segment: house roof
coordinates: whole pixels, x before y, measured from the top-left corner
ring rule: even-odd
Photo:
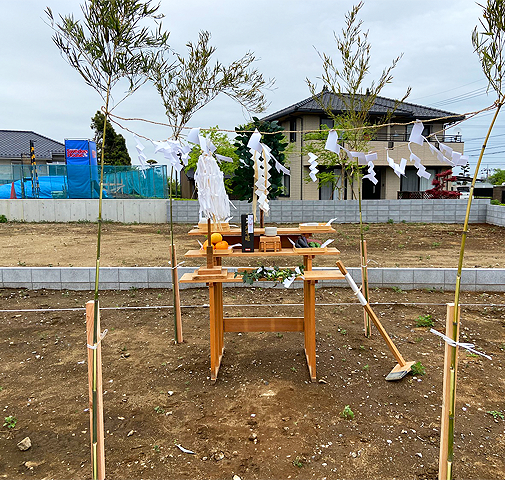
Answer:
[[[51,160],[54,154],[60,155],[64,155],[64,144],[56,141],[32,131],[0,130],[0,158],[20,159],[22,155],[30,156],[30,140],[34,141],[35,154],[37,159]]]
[[[405,102],[402,102],[396,107],[394,117],[403,117],[410,120],[425,120],[446,117],[451,117],[443,122],[449,123],[465,119],[464,115]],[[301,101],[267,116],[261,119],[267,121],[282,120],[290,116],[294,116],[302,114],[325,114],[319,103],[312,96]],[[346,110],[345,105],[341,98],[337,95],[326,90],[321,92],[324,106],[331,105],[334,113],[338,115],[342,113]],[[377,96],[375,101],[370,111],[371,115],[382,116],[395,107],[395,100]]]

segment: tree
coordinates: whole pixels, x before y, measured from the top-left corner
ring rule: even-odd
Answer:
[[[489,181],[494,185],[503,185],[505,182],[505,171],[504,169],[496,168],[498,169],[494,169],[494,174],[489,177]]]
[[[259,71],[250,67],[256,59],[252,53],[247,53],[239,59],[226,66],[218,61],[211,65],[216,48],[209,45],[210,33],[203,30],[199,35],[198,43],[187,42],[187,57],[176,52],[174,60],[171,56],[167,58],[159,58],[150,72],[149,77],[159,94],[172,130],[172,138],[176,141],[180,140],[182,132],[196,112],[208,104],[220,94],[224,94],[235,100],[248,111],[259,112],[264,111],[266,101],[262,91],[273,83],[265,80]],[[170,189],[169,208],[170,208],[171,258],[175,259],[175,251],[172,212],[172,189]],[[171,186],[174,170],[172,166],[170,176]],[[175,287],[173,289],[175,306]],[[174,267],[174,277],[177,271]]]
[[[105,127],[105,141],[103,141],[103,136],[105,119],[105,115],[98,110],[93,118],[92,116],[91,128],[95,131],[94,140],[97,145],[97,154],[101,159],[102,143],[105,150],[104,163],[108,165],[131,165],[131,159],[127,150],[125,138],[120,134],[116,133],[114,127],[108,122]]]
[[[435,175],[435,180],[434,178],[432,182],[433,188],[425,191],[433,198],[438,199],[442,199],[459,198],[461,195],[461,193],[457,191],[452,191],[448,190],[448,182],[453,182],[457,179],[453,175],[452,169],[447,170],[442,172]]]
[[[361,1],[345,14],[345,25],[340,35],[333,32],[341,65],[337,65],[329,54],[319,53],[323,63],[323,73],[320,78],[323,83],[323,89],[319,92],[317,85],[307,78],[307,83],[312,96],[329,117],[333,119],[335,128],[349,150],[365,152],[369,141],[380,127],[370,123],[370,112],[383,88],[393,80],[392,73],[402,55],[394,58],[391,64],[383,70],[377,81],[372,81],[365,85],[371,62],[371,45],[368,41],[368,31],[362,31],[362,20],[358,20],[358,13],[365,3]],[[341,154],[332,158],[328,167],[341,166],[341,183],[345,185],[346,177],[350,178],[352,196],[354,195],[353,178],[358,178],[358,190],[361,256],[364,296],[368,299],[368,284],[362,216],[361,168],[356,161],[350,161],[343,151]],[[379,123],[387,123],[400,103],[404,101],[410,93],[409,87],[402,99],[396,101],[394,106]],[[365,314],[365,335],[370,336],[370,322]],[[342,104],[339,114],[333,102],[335,96]],[[330,173],[329,181],[335,183],[335,174]],[[323,171],[319,178],[325,180]]]
[[[255,129],[267,133],[262,139],[262,143],[269,147],[274,158],[282,164],[285,164],[285,152],[287,144],[284,134],[281,132],[285,129],[279,125],[277,121],[271,122],[260,120],[253,116],[253,122],[235,128],[237,135],[234,143],[237,154],[241,161],[238,164],[231,182],[231,189],[235,197],[241,200],[246,200],[251,203],[254,194],[253,190],[254,184],[254,162],[247,145],[250,138]],[[268,197],[270,199],[274,199],[283,193],[282,179],[284,174],[277,171],[274,167],[273,160],[270,160],[269,180],[271,184]]]
[[[151,0],[88,0],[81,6],[83,20],[76,20],[73,15],[59,16],[59,20],[55,19],[50,8],[45,11],[54,34],[52,38],[62,55],[81,76],[87,85],[94,89],[104,101],[105,114],[104,129],[102,139],[100,188],[98,207],[97,249],[95,270],[94,313],[93,341],[96,346],[98,340],[98,297],[101,239],[104,159],[107,118],[111,110],[113,88],[122,80],[129,82],[126,92],[118,104],[135,91],[146,81],[146,74],[168,46],[168,34],[161,31],[161,25],[158,21],[162,16],[157,13],[159,6],[151,6]],[[92,389],[92,449],[93,479],[98,478],[97,435],[98,430],[96,381]],[[154,33],[144,24],[151,19],[159,25]],[[96,355],[93,355],[93,371],[96,371]]]
[[[362,31],[362,20],[358,20],[358,14],[365,2],[361,2],[345,14],[345,25],[340,34],[333,32],[340,61],[340,66],[336,64],[331,56],[325,53],[318,53],[322,61],[323,73],[320,78],[324,86],[321,91],[316,84],[307,78],[306,82],[313,97],[323,110],[334,122],[334,127],[339,133],[339,138],[345,143],[347,148],[356,151],[366,151],[369,141],[377,131],[378,127],[370,122],[369,114],[383,88],[393,80],[392,72],[403,55],[394,58],[389,67],[385,68],[378,79],[365,84],[370,67],[371,59],[371,45],[368,41],[368,31]],[[357,162],[349,160],[343,151],[339,156],[332,157],[330,163],[322,164],[330,167],[337,166],[341,167],[343,184],[346,174],[351,179],[360,172]],[[387,123],[400,103],[404,101],[410,93],[409,87],[402,99],[396,101],[394,106],[378,124]],[[338,111],[331,93],[341,102],[342,106]]]
[[[505,78],[505,60],[504,56],[505,48],[505,2],[501,0],[487,0],[486,4],[481,6],[483,10],[483,17],[480,21],[481,31],[477,25],[472,33],[472,44],[479,58],[484,75],[488,82],[488,91],[492,90],[496,93],[495,112],[489,126],[476,166],[470,189],[461,240],[456,279],[454,303],[454,313],[450,335],[451,339],[456,339],[459,328],[459,302],[464,254],[474,189],[480,167],[488,141],[500,111],[505,102],[504,82]],[[439,478],[451,479],[454,462],[454,425],[456,398],[456,381],[450,381],[447,422],[448,433],[445,445],[441,445],[441,452],[447,452],[446,458],[441,460],[439,467]],[[456,378],[456,370],[457,348],[453,347],[450,350],[449,363],[450,375],[452,379]]]

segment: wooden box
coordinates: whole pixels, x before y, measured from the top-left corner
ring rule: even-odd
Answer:
[[[259,243],[259,250],[263,252],[272,251],[276,252],[281,250],[281,241],[280,236],[260,236]]]

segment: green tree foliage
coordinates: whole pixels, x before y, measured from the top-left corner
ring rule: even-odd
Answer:
[[[498,169],[494,169],[494,174],[489,177],[489,181],[494,185],[502,185],[505,181],[505,169],[504,169],[496,168]]]
[[[261,142],[268,146],[271,150],[271,154],[282,164],[285,164],[285,152],[287,145],[286,139],[282,131],[284,130],[275,120],[274,122],[262,121],[253,116],[253,122],[235,128],[237,135],[234,143],[238,156],[240,160],[235,171],[234,176],[231,180],[231,189],[235,197],[241,200],[246,200],[251,202],[253,198],[254,174],[254,162],[247,145],[251,136],[255,129],[269,134],[263,135]],[[274,162],[270,160],[270,180],[271,185],[268,199],[274,199],[283,193],[282,181],[283,173],[276,170],[274,166]]]
[[[216,148],[216,154],[222,155],[231,158],[234,162],[221,162],[220,167],[225,176],[225,186],[228,193],[231,193],[230,185],[231,181],[231,177],[238,164],[238,158],[235,148],[227,134],[219,131],[219,125],[209,130],[201,130],[200,134],[205,137],[210,139]],[[198,159],[202,152],[199,146],[195,146],[192,150],[190,154],[186,171],[192,170],[196,170]]]
[[[105,141],[103,142],[103,138],[105,115],[98,110],[93,118],[92,116],[91,128],[95,131],[94,140],[97,145],[97,153],[101,158],[102,144],[104,145],[104,164],[111,165],[131,165],[131,159],[127,150],[125,138],[120,134],[116,133],[110,122],[105,125]]]

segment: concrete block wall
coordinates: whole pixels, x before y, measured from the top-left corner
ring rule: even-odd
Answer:
[[[486,223],[499,226],[505,227],[505,206],[501,205],[488,205],[487,210]]]
[[[362,204],[363,222],[368,223],[384,223],[391,219],[396,223],[403,221],[409,222],[444,223],[463,223],[467,205],[465,201],[457,199],[453,200],[364,200]],[[359,223],[359,206],[357,200],[289,200],[277,200],[270,202],[270,214],[264,218],[267,223],[292,223],[316,221],[327,221],[333,218],[337,218],[336,223]],[[186,223],[198,223],[198,202],[186,201],[173,201],[173,217],[175,222]],[[470,217],[470,223],[486,223],[488,200],[477,199],[472,202]],[[235,208],[231,208],[231,212],[234,217],[231,222],[238,224],[240,220],[240,214],[252,213],[252,204],[244,201],[233,201]],[[169,206],[167,206],[167,218],[169,215]]]
[[[43,289],[62,290],[94,290],[95,268],[49,267],[0,267],[0,288],[27,288],[33,290]],[[456,269],[436,268],[369,268],[370,288],[388,288],[397,287],[403,290],[422,289],[438,289],[453,291],[456,283]],[[100,271],[99,290],[127,290],[131,288],[171,288],[171,267],[102,267]],[[473,269],[463,269],[461,288],[465,291],[505,291],[505,269],[491,269],[475,268]],[[348,287],[346,280],[330,281],[319,281],[319,286]],[[352,267],[348,269],[357,284],[361,283],[361,269]],[[185,273],[194,271],[195,267],[180,267],[178,270],[179,278]],[[180,284],[181,288],[205,287],[205,283],[199,284]],[[241,287],[246,286],[238,280],[236,283],[224,284],[228,287]],[[272,287],[272,282],[258,282],[257,287]],[[302,288],[302,281],[294,282],[294,288]],[[229,266],[229,272],[237,269]]]

